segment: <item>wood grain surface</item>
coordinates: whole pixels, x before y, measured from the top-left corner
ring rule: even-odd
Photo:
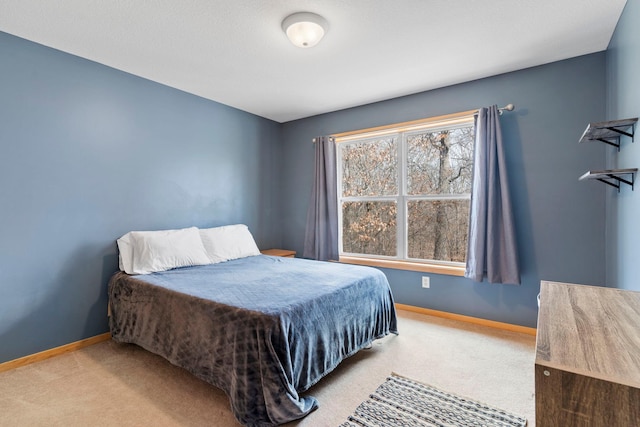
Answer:
[[[640,293],[609,288],[542,281],[535,364],[536,402],[536,423],[538,427],[595,426],[640,426]]]

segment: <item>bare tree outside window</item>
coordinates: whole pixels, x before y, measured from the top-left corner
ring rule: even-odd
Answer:
[[[369,201],[365,202],[343,202],[343,249],[346,252],[372,255],[397,256],[396,236],[397,232],[397,223],[396,219],[397,211],[395,202],[379,201]]]
[[[469,200],[413,200],[408,202],[408,258],[461,262],[465,262],[466,258],[469,210]]]
[[[397,138],[393,137],[373,140],[346,145],[342,151],[342,196],[382,196],[398,194],[398,175]]]
[[[342,221],[343,251],[347,252],[374,255],[397,256],[396,201],[375,200],[380,196],[396,196],[398,192],[398,146],[396,137],[382,138],[345,145],[341,151],[342,181],[342,196],[365,198],[360,201],[342,201]]]
[[[409,260],[463,263],[466,258],[473,156],[474,134],[473,124],[470,118],[466,123],[450,126],[432,127],[422,130],[398,133],[390,136],[349,141],[339,144],[338,160],[341,173],[339,194],[341,211],[342,252],[355,255],[373,255]]]
[[[473,126],[455,129],[409,135],[407,139],[407,191],[408,195],[445,194],[461,194],[470,193],[471,186],[473,155]]]

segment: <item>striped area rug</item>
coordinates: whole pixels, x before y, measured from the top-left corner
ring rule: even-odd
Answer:
[[[466,398],[442,391],[428,385],[411,380],[392,373],[383,384],[379,386],[375,392],[370,395],[340,427],[475,427],[523,427],[527,425],[527,419]]]

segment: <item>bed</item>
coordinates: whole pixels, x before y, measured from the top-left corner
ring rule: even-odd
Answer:
[[[396,315],[391,292],[385,275],[374,268],[293,258],[253,255],[214,264],[183,267],[144,275],[131,275],[119,271],[109,282],[110,326],[113,339],[118,342],[136,344],[187,370],[203,380],[224,390],[229,398],[232,411],[240,423],[249,426],[274,426],[304,417],[319,405],[315,398],[301,394],[334,369],[343,360],[369,345],[374,340],[397,332]]]

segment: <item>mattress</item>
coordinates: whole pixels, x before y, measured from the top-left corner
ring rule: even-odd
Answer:
[[[110,319],[111,334],[115,341],[136,344],[164,358],[225,391],[229,398],[232,410],[238,421],[247,426],[274,426],[304,417],[318,406],[316,398],[301,395],[344,360],[377,339],[398,331],[392,294],[385,275],[375,268],[336,263],[258,255],[217,264],[182,268],[146,275],[133,276],[120,272],[115,274],[109,283]]]

